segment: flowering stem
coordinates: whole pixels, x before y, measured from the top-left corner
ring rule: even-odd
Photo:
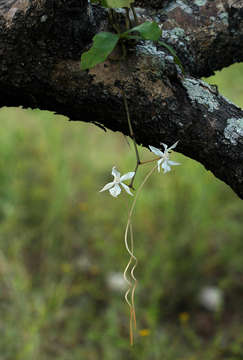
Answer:
[[[140,165],[145,165],[143,164],[150,163],[156,161],[157,161],[161,158],[159,157],[157,158],[145,161],[140,162]]]
[[[131,207],[129,212],[128,219],[129,224],[130,224],[132,215],[139,195],[143,187],[147,181],[148,179],[156,168],[157,168],[157,163],[156,166],[153,167],[146,176],[143,181],[139,187],[137,191]],[[128,231],[128,225],[127,227],[126,232]]]

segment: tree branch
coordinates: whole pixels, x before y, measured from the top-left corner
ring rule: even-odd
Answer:
[[[180,56],[187,72],[184,78],[174,63],[172,57],[163,49],[144,42],[129,47],[127,60],[122,63],[120,73],[118,64],[109,60],[89,71],[80,71],[80,56],[90,45],[93,34],[108,27],[105,11],[82,0],[63,0],[33,1],[20,10],[13,10],[19,1],[0,17],[0,106],[18,106],[45,109],[68,116],[72,120],[78,120],[101,124],[112,130],[129,134],[120,87],[124,88],[129,106],[136,142],[145,146],[152,145],[158,147],[161,141],[170,145],[179,139],[178,151],[198,161],[231,187],[243,199],[243,111],[218,94],[216,89],[195,77],[212,74],[215,70],[234,62],[243,60],[243,49],[239,45],[243,35],[242,4],[233,5],[231,0],[202,1],[203,6],[196,6],[196,2],[182,0],[163,2],[164,8],[156,12],[156,19],[163,24],[164,31],[162,40],[171,44]],[[143,21],[154,16],[149,9],[139,10],[138,21]],[[154,7],[159,2],[153,1]],[[228,47],[226,53],[225,43]]]

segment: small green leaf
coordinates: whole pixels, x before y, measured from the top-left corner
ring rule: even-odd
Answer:
[[[184,68],[180,60],[175,51],[171,46],[167,44],[162,41],[158,41],[158,43],[164,47],[168,50],[169,50],[169,51],[173,57],[175,62],[180,68],[183,74],[185,73]]]
[[[97,34],[96,34],[93,39],[93,45],[90,50],[84,53],[83,54],[81,58],[81,69],[84,70],[89,69],[100,63],[104,62],[111,52],[112,52],[119,40],[119,36],[115,34],[108,32],[101,32]]]
[[[153,22],[147,21],[127,31],[122,34],[122,37],[126,38],[128,33],[136,31],[136,32],[140,32],[139,33],[144,40],[147,40],[158,41],[161,36],[162,32],[162,31],[156,22]]]
[[[132,2],[133,4],[134,0],[101,0],[101,5],[107,8],[121,8],[126,7],[130,8]]]

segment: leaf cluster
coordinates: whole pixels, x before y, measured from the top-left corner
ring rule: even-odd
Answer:
[[[180,67],[182,72],[184,73],[183,67],[176,53],[172,47],[162,41],[159,40],[162,35],[162,30],[156,22],[150,21],[146,21],[146,22],[131,28],[122,33],[117,30],[117,33],[105,32],[101,32],[95,35],[93,39],[93,44],[91,48],[86,52],[84,52],[81,58],[81,69],[86,70],[92,68],[98,64],[104,62],[112,52],[120,41],[124,45],[124,40],[133,40],[137,41],[144,40],[154,41],[157,42],[164,47],[170,52],[173,57],[176,64]],[[119,8],[125,8],[127,9],[132,8],[133,12],[135,11],[133,7],[134,0],[91,0],[91,3],[97,3],[101,5],[106,8],[111,9],[110,11],[115,11],[112,9]]]
[[[90,50],[86,52],[82,55],[81,62],[81,69],[84,70],[89,69],[102,62],[106,60],[107,58],[115,48],[119,41],[130,40],[147,40],[158,41],[162,33],[162,31],[156,22],[147,21],[124,32],[119,34],[108,32],[101,32],[95,35],[93,39],[93,44]],[[137,35],[133,35],[134,32]]]

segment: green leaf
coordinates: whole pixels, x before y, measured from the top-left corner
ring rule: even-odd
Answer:
[[[126,38],[128,33],[136,31],[136,32],[140,32],[139,33],[144,40],[147,40],[158,41],[161,36],[162,32],[162,31],[156,22],[153,22],[147,21],[123,33],[121,36],[122,37]]]
[[[93,45],[90,50],[84,53],[83,54],[81,58],[81,69],[84,70],[89,69],[100,63],[104,62],[111,52],[112,52],[119,40],[119,36],[115,34],[108,32],[101,32],[97,34],[96,34],[93,39]]]
[[[107,8],[121,8],[126,7],[130,8],[132,2],[133,4],[134,0],[101,0],[101,5]]]
[[[180,60],[175,51],[171,46],[167,44],[162,41],[158,41],[158,43],[164,47],[168,50],[169,50],[169,51],[173,57],[175,62],[180,68],[183,74],[185,73],[184,68]]]

